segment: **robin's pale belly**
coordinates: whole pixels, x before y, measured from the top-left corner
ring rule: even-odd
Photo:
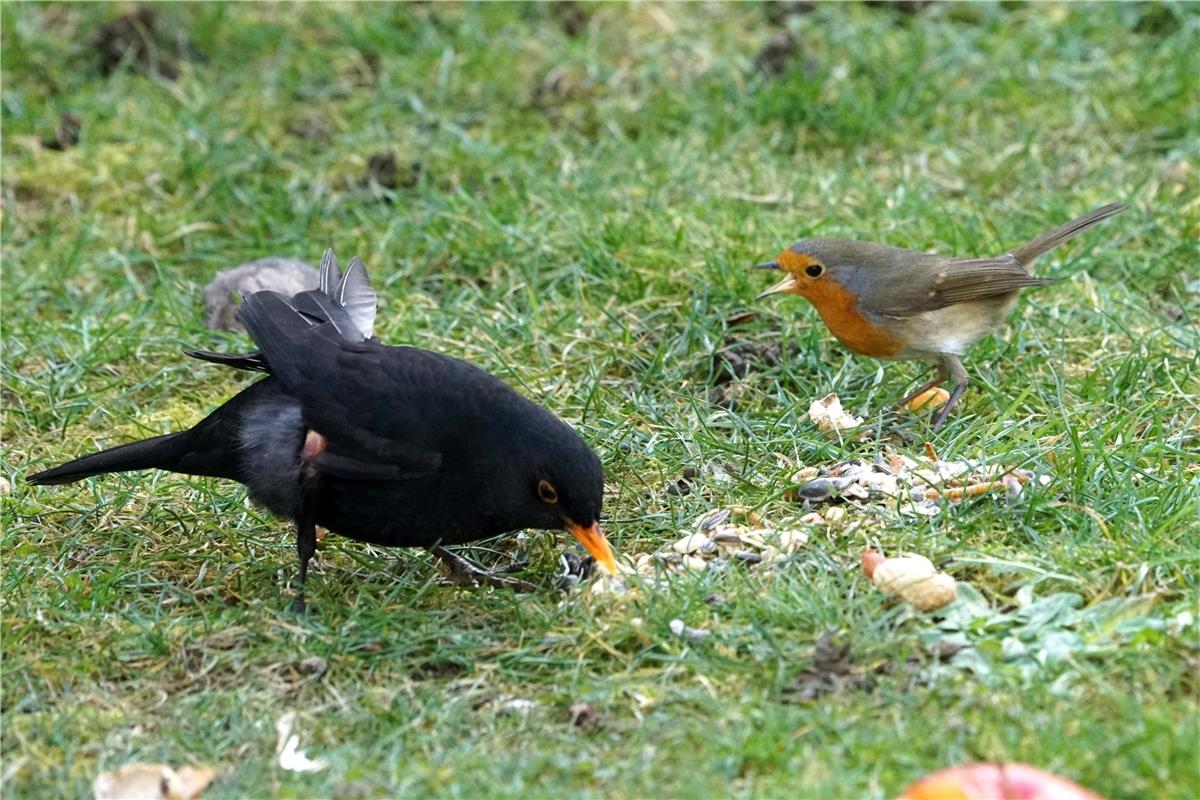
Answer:
[[[892,327],[906,347],[893,358],[909,358],[943,354],[960,355],[971,345],[1002,327],[1017,300],[1017,292],[1005,297],[996,297],[983,301],[960,303],[908,317],[894,319]]]

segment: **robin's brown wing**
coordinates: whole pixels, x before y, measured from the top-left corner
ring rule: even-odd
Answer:
[[[993,258],[956,260],[923,255],[919,263],[901,264],[892,275],[905,275],[904,281],[893,279],[884,291],[860,292],[861,303],[866,309],[889,316],[904,317],[937,310],[950,305],[975,301],[1006,295],[1023,288],[1050,284],[1054,280],[1032,276],[1010,255]],[[881,283],[876,272],[872,287]]]
[[[1007,294],[1023,288],[1053,284],[1053,279],[1037,277],[1031,274],[1011,255],[993,258],[953,260],[948,269],[939,273],[931,290],[936,293],[936,299],[942,306],[979,300]]]

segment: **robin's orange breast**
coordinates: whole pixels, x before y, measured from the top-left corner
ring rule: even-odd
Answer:
[[[857,297],[830,277],[804,284],[800,293],[812,303],[829,329],[840,342],[855,353],[878,358],[886,358],[894,356],[905,349],[905,344],[886,327],[874,323],[857,310]]]

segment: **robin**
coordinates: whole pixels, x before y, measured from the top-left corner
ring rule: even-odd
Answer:
[[[246,295],[237,316],[260,350],[242,355],[191,351],[190,356],[268,375],[226,402],[192,428],[128,444],[83,457],[26,478],[31,484],[63,484],[99,474],[152,468],[234,480],[246,485],[252,500],[295,524],[300,562],[296,610],[304,610],[304,581],[316,541],[316,524],[353,539],[381,545],[427,547],[461,573],[471,567],[442,547],[524,528],[568,529],[609,573],[617,571],[612,552],[599,527],[604,479],[599,459],[570,426],[491,375],[463,361],[415,347],[388,347],[372,337],[376,297],[357,258],[341,276],[331,250],[324,257],[319,288],[290,297],[266,291]]]
[[[934,379],[905,398],[900,407],[952,377],[954,389],[932,425],[938,431],[968,385],[968,375],[959,357],[969,346],[1000,328],[1014,305],[1021,289],[1051,284],[1054,280],[1032,276],[1027,269],[1038,257],[1128,207],[1114,202],[1058,227],[998,257],[961,259],[852,240],[838,239],[807,239],[796,242],[772,261],[754,266],[758,269],[783,270],[788,276],[755,299],[782,293],[800,295],[812,303],[833,335],[854,353],[884,359],[921,359],[939,364]]]

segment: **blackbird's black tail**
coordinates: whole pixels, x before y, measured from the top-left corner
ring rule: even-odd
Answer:
[[[79,458],[54,468],[28,476],[26,481],[36,485],[69,483],[99,474],[156,468],[183,474],[231,479],[245,483],[247,478],[240,435],[245,413],[266,404],[290,401],[277,380],[269,377],[243,390],[190,429],[123,445]]]
[[[76,459],[54,468],[31,475],[26,478],[28,483],[38,485],[70,483],[99,474],[155,468],[177,471],[180,463],[186,452],[187,431],[163,435],[123,445]]]

